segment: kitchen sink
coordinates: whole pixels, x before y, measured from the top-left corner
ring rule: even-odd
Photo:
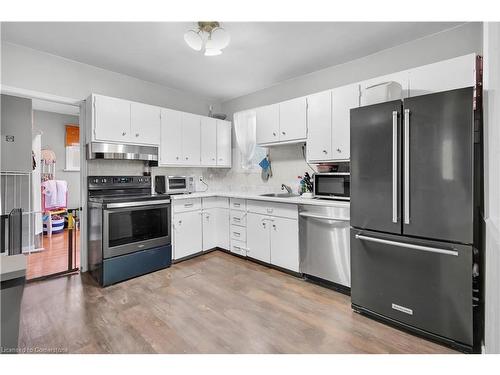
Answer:
[[[298,194],[288,193],[267,193],[265,194],[260,194],[260,196],[269,197],[287,198],[297,197],[299,196]]]

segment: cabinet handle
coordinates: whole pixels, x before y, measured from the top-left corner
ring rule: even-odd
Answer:
[[[179,160],[179,157],[177,155],[176,160]]]
[[[273,229],[276,230],[276,224],[273,224]]]
[[[234,235],[238,237],[242,235],[238,232],[233,232],[233,236]]]
[[[273,132],[273,136],[276,136],[277,135],[276,132]]]
[[[273,212],[273,208],[268,208],[265,210],[269,213],[272,213]]]
[[[328,153],[327,150],[323,150],[323,153],[326,154]]]
[[[185,156],[185,160],[188,160],[190,158],[186,157]]]
[[[236,217],[233,217],[233,220],[239,222],[241,221],[241,219]]]
[[[282,135],[286,135],[286,131],[285,133],[283,130]]]
[[[240,203],[234,203],[232,204],[236,207],[240,207]]]
[[[122,132],[122,136],[125,136],[126,134],[126,132]]]
[[[139,133],[136,133],[135,136],[138,137],[139,137]]]
[[[188,203],[190,204],[184,204],[184,207],[191,207],[195,204],[192,203]]]
[[[338,148],[335,150],[339,153],[341,153],[342,152],[340,148]]]

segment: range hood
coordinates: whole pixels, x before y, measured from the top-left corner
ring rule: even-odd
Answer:
[[[87,159],[98,159],[121,160],[132,160],[147,161],[151,162],[158,161],[158,147],[153,146],[131,145],[97,142],[92,142],[87,144]]]

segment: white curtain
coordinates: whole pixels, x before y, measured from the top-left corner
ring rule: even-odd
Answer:
[[[246,111],[238,112],[233,115],[236,139],[241,155],[241,167],[244,169],[250,169],[252,166],[252,158],[253,158],[256,146],[256,112],[253,110],[248,110]]]

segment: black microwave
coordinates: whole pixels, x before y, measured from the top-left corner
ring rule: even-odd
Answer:
[[[328,173],[316,173],[313,175],[314,197],[317,198],[337,200],[350,200],[350,172],[330,172]]]

